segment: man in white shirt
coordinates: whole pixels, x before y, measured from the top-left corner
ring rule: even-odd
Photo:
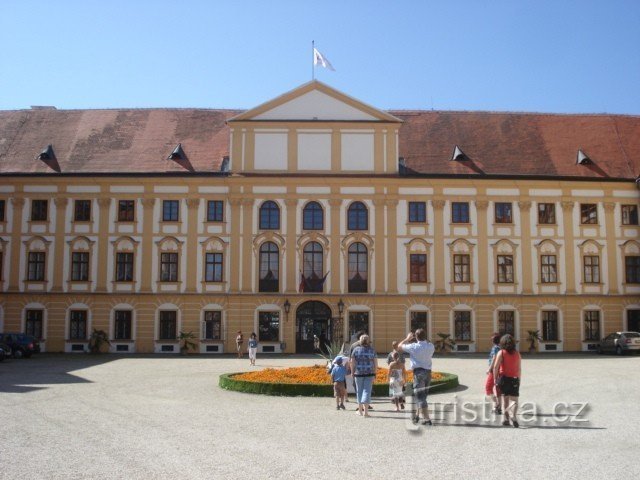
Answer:
[[[406,338],[398,344],[398,351],[408,353],[410,357],[410,368],[413,372],[414,409],[412,412],[412,419],[414,423],[418,422],[422,413],[422,425],[432,425],[428,412],[427,393],[431,378],[432,359],[435,349],[434,345],[426,339],[426,333],[424,329],[418,329],[415,333],[409,332]]]

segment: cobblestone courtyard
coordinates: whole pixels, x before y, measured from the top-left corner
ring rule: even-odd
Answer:
[[[217,387],[220,373],[249,370],[248,361],[224,357],[198,357],[42,355],[24,361],[8,360],[0,364],[0,478],[360,478],[388,478],[422,472],[420,477],[494,477],[508,464],[514,478],[622,478],[638,465],[637,455],[640,384],[637,377],[640,359],[560,354],[524,356],[521,401],[536,404],[522,409],[520,429],[504,427],[474,408],[483,401],[485,356],[449,356],[434,359],[434,369],[458,374],[461,386],[455,391],[432,395],[435,425],[415,429],[405,417],[396,413],[386,398],[375,398],[373,418],[363,419],[354,414],[354,403],[345,411],[335,411],[332,399],[273,397],[228,392]],[[257,368],[320,364],[315,357],[287,357],[259,358]]]

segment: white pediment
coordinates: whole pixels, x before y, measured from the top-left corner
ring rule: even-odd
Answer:
[[[330,121],[334,120],[341,121],[373,121],[379,119],[326,94],[317,90],[313,90],[303,95],[302,95],[254,117],[255,120],[313,120]]]
[[[360,121],[369,122],[375,121],[401,123],[401,120],[387,113],[370,106],[317,81],[312,81],[259,106],[230,119],[229,122],[242,121],[341,121],[356,122]]]

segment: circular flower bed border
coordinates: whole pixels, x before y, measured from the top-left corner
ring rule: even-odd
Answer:
[[[333,385],[329,384],[321,385],[317,384],[253,382],[234,378],[235,376],[247,372],[238,372],[220,375],[219,386],[224,389],[246,393],[250,393],[281,396],[306,396],[329,397],[333,396]],[[443,377],[442,379],[431,381],[430,393],[445,391],[457,387],[459,384],[457,375],[443,372],[439,372]],[[388,384],[375,384],[373,387],[373,395],[378,396],[388,396],[389,392],[389,388]],[[411,395],[411,381],[407,385],[406,395]]]

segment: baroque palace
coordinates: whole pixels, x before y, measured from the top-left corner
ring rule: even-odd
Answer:
[[[108,332],[112,352],[177,352],[179,332],[194,331],[201,354],[234,351],[236,331],[258,334],[261,352],[313,352],[313,337],[347,341],[356,330],[368,330],[378,351],[385,351],[408,330],[424,326],[433,341],[439,333],[452,334],[459,352],[486,351],[493,331],[513,333],[525,349],[529,329],[541,331],[540,352],[593,350],[604,335],[621,329],[640,330],[640,252],[639,231],[640,118],[635,116],[378,110],[315,80],[249,111],[181,109],[58,110],[46,107],[0,112],[0,331],[23,331],[40,338],[44,351],[84,351],[93,328]]]

